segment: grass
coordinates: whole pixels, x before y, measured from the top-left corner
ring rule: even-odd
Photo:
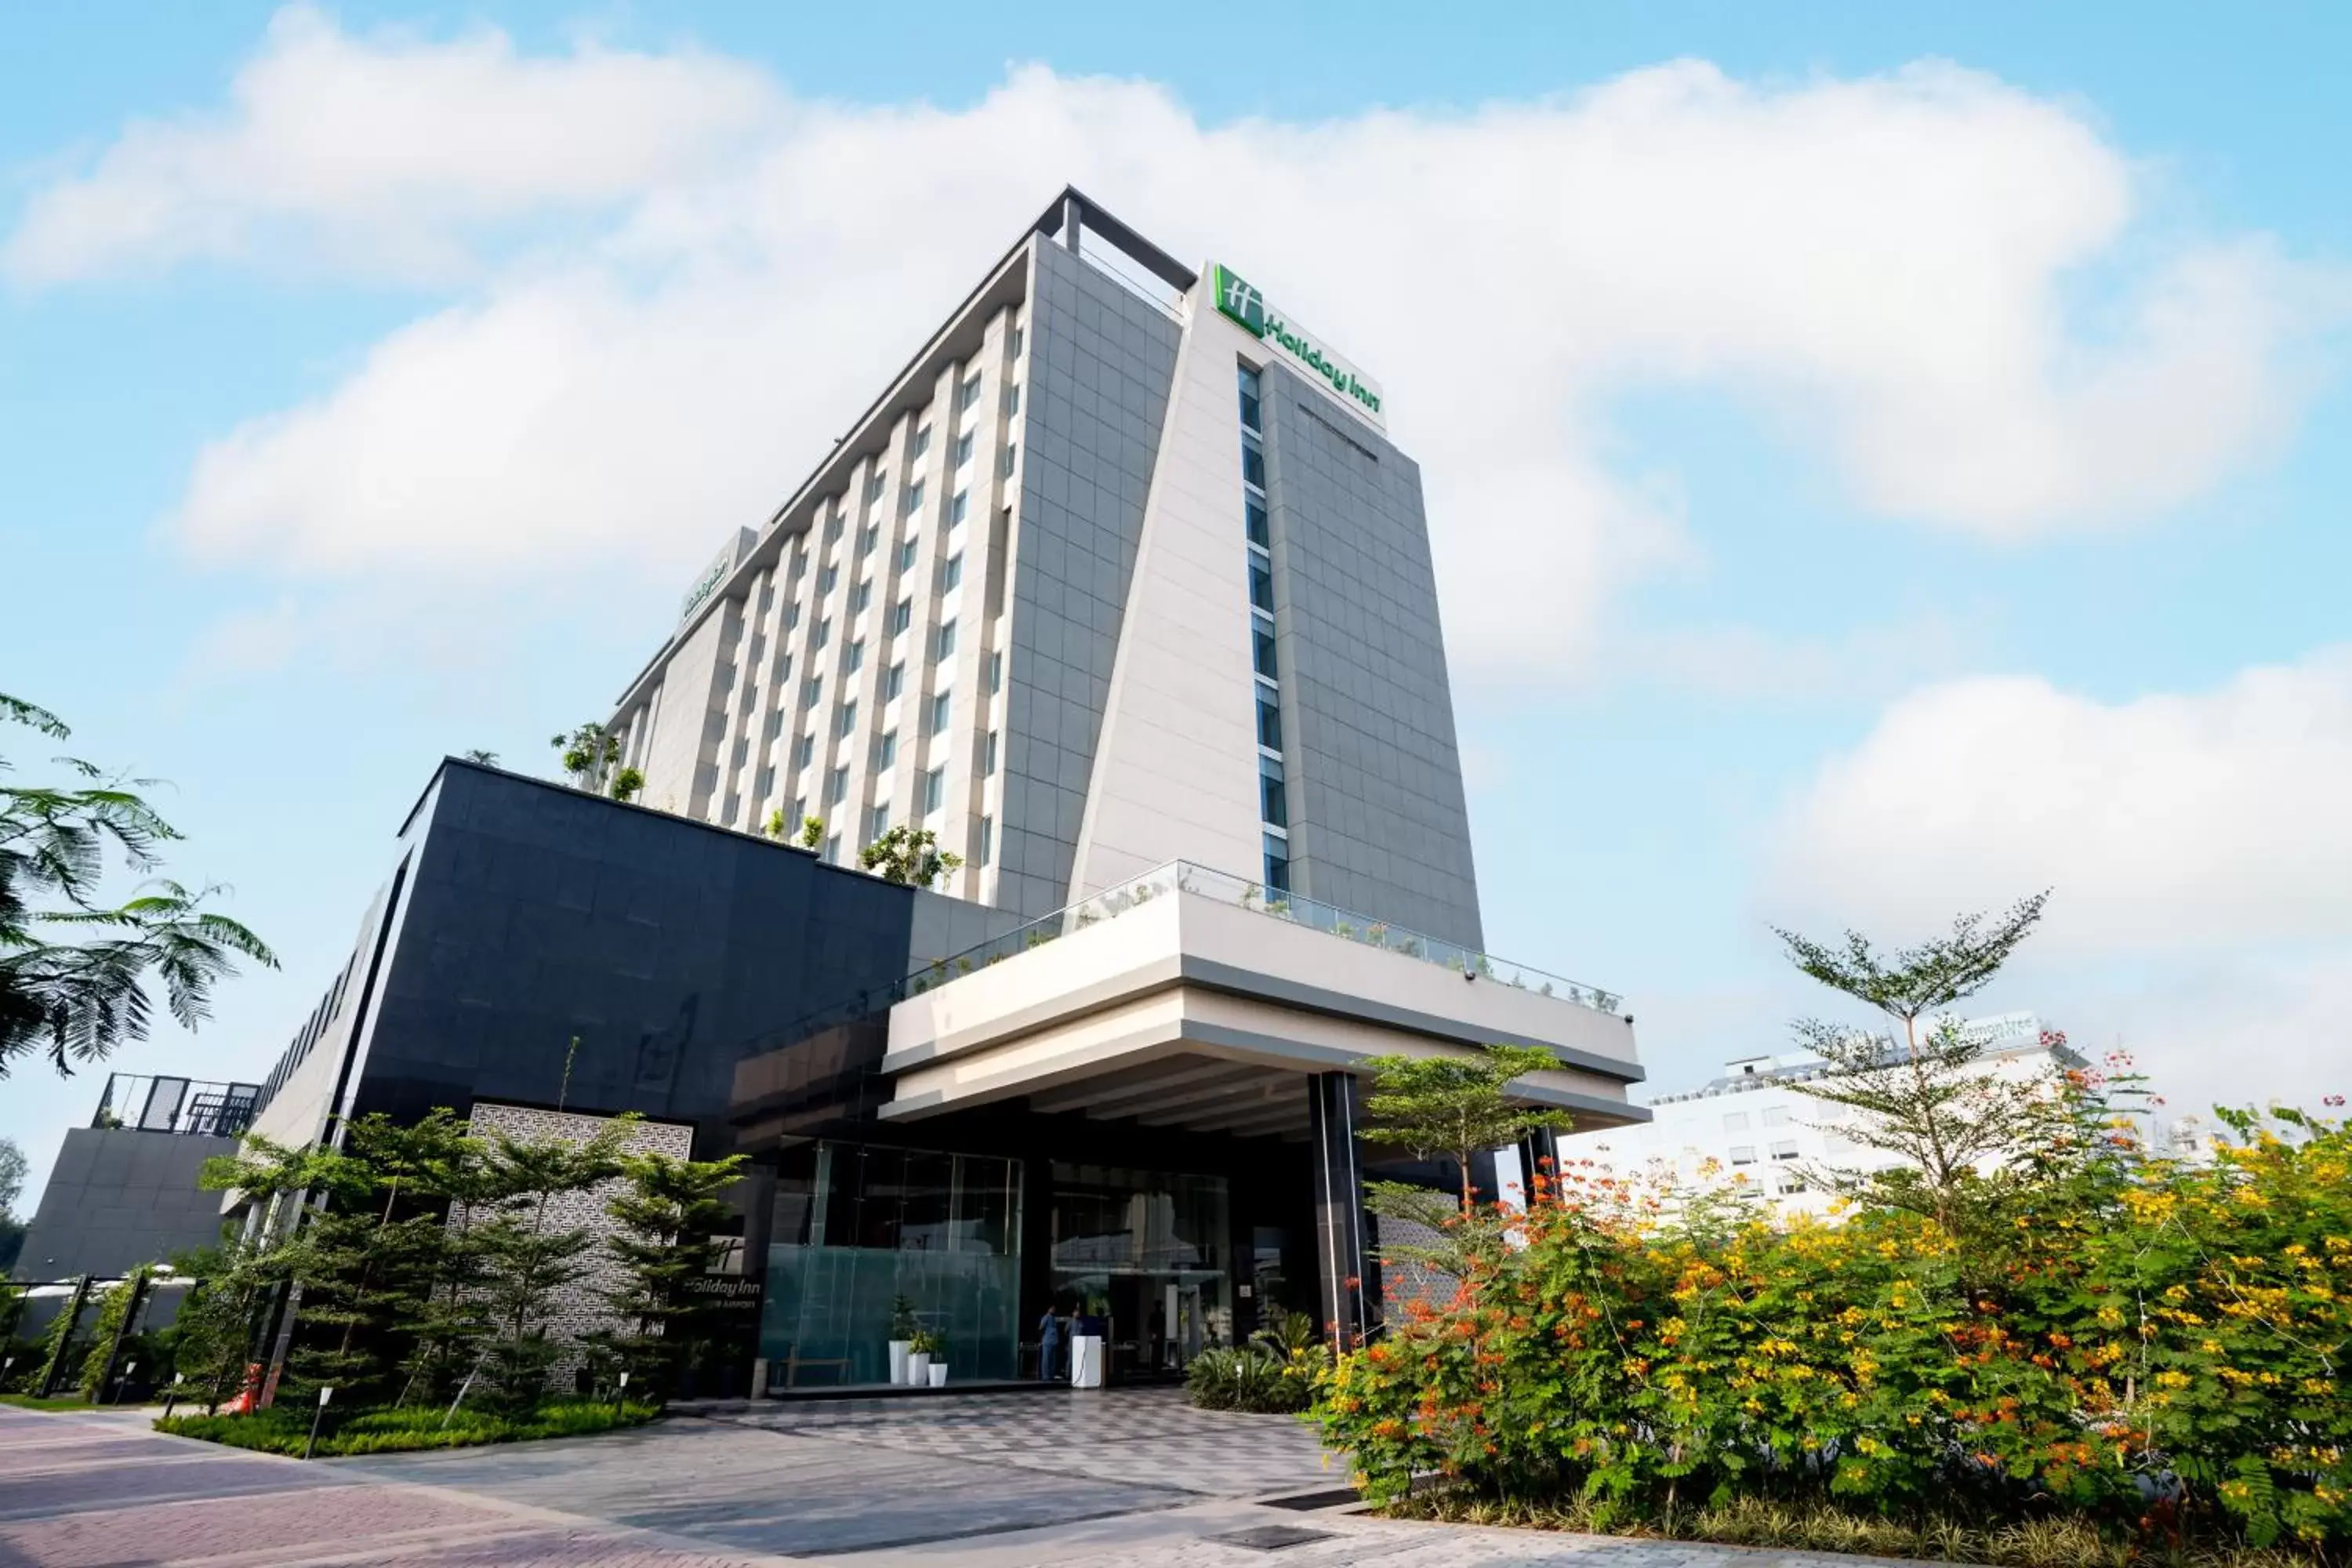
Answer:
[[[566,1401],[549,1404],[529,1417],[507,1418],[465,1408],[445,1421],[446,1411],[437,1407],[376,1408],[338,1414],[331,1406],[313,1451],[318,1458],[452,1447],[589,1435],[640,1425],[660,1414],[654,1405]],[[175,1415],[154,1423],[158,1431],[245,1448],[299,1456],[308,1439],[312,1409],[308,1405],[278,1406],[248,1415]]]
[[[1580,1498],[1551,1505],[1501,1502],[1439,1490],[1389,1506],[1388,1516],[1639,1538],[1680,1540],[1761,1548],[1840,1552],[2014,1568],[2324,1568],[2328,1560],[2285,1549],[2116,1540],[2085,1521],[2060,1517],[1985,1527],[1943,1517],[1906,1521],[1860,1515],[1822,1505],[1783,1504],[1752,1499],[1653,1515]]]
[[[20,1394],[0,1394],[0,1405],[39,1411],[87,1410],[95,1408],[78,1394],[44,1397]]]

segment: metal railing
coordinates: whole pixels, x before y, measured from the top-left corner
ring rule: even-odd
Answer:
[[[110,1073],[91,1126],[103,1129],[125,1129],[205,1136],[238,1136],[249,1128],[260,1099],[259,1084],[194,1080],[187,1078]]]
[[[1622,995],[1528,966],[1507,963],[1485,952],[1187,861],[1177,860],[1163,865],[967,950],[918,968],[906,978],[904,994],[917,994],[1017,954],[1181,892],[1206,897],[1227,905],[1502,984],[1616,1016],[1624,1016]]]

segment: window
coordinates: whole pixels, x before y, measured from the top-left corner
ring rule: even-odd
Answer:
[[[758,771],[755,787],[755,794],[758,798],[765,799],[772,788],[774,781],[774,770],[772,766],[763,766]]]
[[[860,581],[852,591],[849,607],[851,615],[862,613],[870,605],[873,586],[871,577]]]
[[[889,615],[886,635],[896,636],[908,630],[911,624],[913,603],[911,596],[902,599],[895,605]]]
[[[877,805],[867,808],[863,841],[870,845],[882,838],[888,830],[889,825],[887,805]]]
[[[1732,1146],[1729,1151],[1731,1165],[1738,1166],[1756,1163],[1757,1152],[1754,1145],[1742,1144]]]
[[[897,732],[893,730],[882,733],[875,742],[873,769],[877,773],[888,769],[894,764],[897,752]]]
[[[776,662],[773,679],[780,685],[789,681],[792,671],[792,656],[788,653],[779,653]]]
[[[1269,680],[1278,679],[1276,669],[1276,644],[1272,626],[1253,617],[1254,667],[1256,673]]]
[[[785,629],[790,630],[797,627],[801,619],[801,605],[795,603],[788,606],[784,621]]]
[[[899,696],[903,689],[905,668],[904,661],[898,661],[890,666],[884,677],[881,696],[883,700],[887,701]]]
[[[975,432],[968,429],[958,437],[954,450],[954,467],[960,468],[970,461],[972,457],[975,440]]]
[[[793,803],[788,821],[795,835],[809,815],[807,796],[797,796]]]
[[[838,832],[828,836],[824,840],[821,853],[822,857],[827,863],[837,864],[842,863],[841,851],[841,837]]]
[[[1003,477],[1011,477],[1015,469],[1017,458],[1017,444],[1008,444],[1000,454],[998,468],[999,474]]]
[[[829,805],[838,805],[846,799],[848,790],[849,766],[845,763],[834,768],[828,780],[827,799]]]
[[[814,629],[811,640],[812,649],[821,649],[828,645],[830,630],[830,623],[828,619],[820,619]]]
[[[1262,822],[1272,826],[1286,827],[1286,795],[1283,765],[1278,760],[1260,756]]]
[[[1790,1108],[1783,1106],[1766,1109],[1761,1113],[1761,1125],[1768,1129],[1790,1126],[1791,1122],[1791,1112]]]
[[[940,625],[935,635],[933,655],[934,658],[943,660],[951,656],[956,647],[957,623],[951,619]]]
[[[1259,745],[1279,752],[1282,745],[1282,732],[1279,709],[1272,694],[1261,689],[1258,694],[1257,717],[1257,731]]]
[[[922,480],[919,479],[908,487],[902,510],[907,513],[911,514],[919,510],[922,503],[924,485]]]
[[[845,514],[836,508],[828,517],[824,535],[824,542],[830,543],[841,537],[845,529]],[[869,497],[881,495],[885,480],[884,476],[877,473],[870,479],[868,488]]]
[[[793,766],[796,769],[804,769],[813,763],[816,743],[816,737],[813,732],[801,735],[795,743]]]
[[[977,402],[982,389],[982,374],[975,371],[960,387],[957,398],[957,408],[959,412],[968,409]]]
[[[774,589],[772,582],[761,587],[758,601],[757,616],[764,616],[772,606],[774,599]]]
[[[1253,606],[1271,614],[1275,607],[1274,586],[1269,564],[1253,553],[1249,564],[1250,595]]]
[[[802,694],[802,706],[808,708],[817,706],[821,700],[822,680],[820,677],[812,676],[803,679]]]
[[[862,639],[846,644],[842,658],[842,671],[845,675],[857,672],[862,667],[865,647]]]
[[[1265,471],[1262,445],[1255,435],[1244,433],[1243,443],[1243,474],[1245,483],[1263,491],[1265,487]]]
[[[887,475],[877,468],[869,478],[866,489],[866,498],[868,501],[880,499],[886,492],[887,485]],[[830,524],[827,536],[828,540],[839,537],[843,521],[837,512]]]
[[[940,584],[942,591],[953,590],[960,585],[962,568],[961,553],[950,556],[942,565]]]
[[[878,545],[881,531],[880,523],[868,524],[862,533],[857,552],[862,558],[872,554]]]
[[[908,539],[901,544],[898,554],[898,569],[902,574],[911,570],[916,561],[918,551],[918,540]]]
[[[967,518],[969,508],[969,491],[960,491],[952,498],[949,522],[950,528],[961,525]]]
[[[1776,1161],[1790,1161],[1800,1158],[1798,1142],[1793,1140],[1774,1141],[1770,1146],[1770,1157]]]
[[[1783,1173],[1778,1177],[1777,1191],[1780,1195],[1801,1194],[1807,1191],[1807,1186],[1801,1176],[1794,1173]]]
[[[1008,417],[1018,416],[1021,405],[1021,386],[1017,384],[1010,384],[1004,388],[1002,398],[1003,412]]]
[[[929,731],[934,734],[945,732],[949,729],[951,714],[951,694],[940,691],[932,698],[929,713]]]
[[[926,772],[922,776],[920,791],[920,810],[927,814],[940,810],[944,804],[946,767],[942,765]]]
[[[837,565],[828,563],[821,569],[819,575],[818,593],[820,596],[828,595],[833,592],[837,584],[839,572]]]
[[[984,816],[980,818],[978,826],[975,863],[979,867],[985,867],[991,864],[992,857],[993,819]]]
[[[986,679],[986,689],[992,695],[1002,689],[1003,655],[1000,649],[990,653],[987,659]]]
[[[855,731],[856,717],[856,705],[855,701],[845,701],[841,704],[837,711],[836,735],[846,736]]]
[[[1024,328],[1017,325],[1011,330],[1008,340],[1008,353],[1010,357],[1017,359],[1023,353],[1025,337]]]
[[[1260,499],[1245,495],[1244,503],[1246,536],[1251,543],[1270,548],[1270,535],[1266,508]]]
[[[910,447],[910,457],[919,458],[927,452],[931,437],[931,426],[926,423],[918,426],[914,434]]]
[[[1239,397],[1241,422],[1244,428],[1253,431],[1261,430],[1260,376],[1256,370],[1244,363],[1238,366]]]
[[[1724,1131],[1727,1132],[1745,1132],[1750,1128],[1750,1118],[1747,1112],[1731,1112],[1724,1115],[1723,1120]]]
[[[1263,835],[1265,865],[1265,880],[1269,892],[1290,892],[1289,860],[1289,847],[1286,838],[1271,834]]]
[[[808,561],[804,547],[796,546],[791,559],[789,574],[791,579],[797,580],[804,572]]]
[[[773,710],[769,714],[765,731],[765,738],[772,740],[780,735],[783,729],[786,714],[785,710],[782,708]]]
[[[982,744],[980,773],[982,777],[992,777],[996,773],[999,750],[999,731],[992,730],[986,733]]]

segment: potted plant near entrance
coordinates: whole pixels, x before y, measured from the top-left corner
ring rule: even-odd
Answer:
[[[919,1331],[914,1305],[907,1296],[899,1295],[894,1299],[887,1346],[889,1382],[892,1385],[904,1385],[911,1381],[908,1366],[912,1343]]]
[[[944,1345],[940,1337],[929,1330],[921,1330],[914,1342],[913,1356],[919,1358],[923,1372],[914,1380],[934,1388],[944,1386],[947,1380],[948,1368],[944,1354]]]
[[[931,1363],[937,1347],[936,1338],[927,1330],[917,1328],[910,1342],[908,1361],[907,1384],[919,1387],[929,1385]]]

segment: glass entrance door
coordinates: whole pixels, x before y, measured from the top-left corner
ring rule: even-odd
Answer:
[[[1190,1359],[1206,1346],[1229,1342],[1232,1331],[1228,1201],[1224,1179],[1058,1162],[1053,1164],[1052,1287],[1056,1310],[1104,1321],[1110,1377],[1123,1382],[1180,1377]]]

